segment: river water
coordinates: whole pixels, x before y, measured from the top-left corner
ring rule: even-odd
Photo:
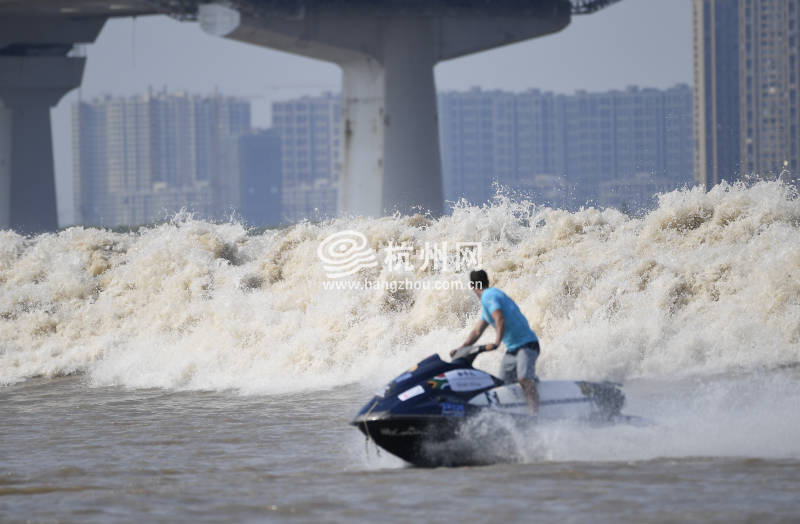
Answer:
[[[4,522],[147,522],[371,521],[526,521],[542,519],[564,521],[670,522],[692,520],[713,522],[796,521],[800,514],[800,465],[796,435],[798,421],[772,420],[774,428],[736,422],[735,409],[718,411],[716,423],[703,424],[702,418],[664,409],[669,404],[667,384],[634,384],[629,393],[638,397],[638,408],[662,409],[653,426],[605,428],[555,425],[521,437],[522,462],[482,467],[415,469],[367,444],[359,431],[346,424],[368,392],[355,387],[279,396],[244,396],[226,393],[177,392],[109,387],[88,388],[83,377],[32,380],[6,389],[0,395],[5,414],[1,442],[0,513]],[[691,408],[717,409],[710,394]],[[798,375],[778,373],[781,379],[796,383]],[[683,389],[699,393],[699,384],[682,384]],[[796,408],[783,414],[796,417]]]
[[[130,234],[78,228],[32,238],[0,231],[0,522],[206,522],[477,521],[530,520],[646,522],[795,522],[800,520],[800,210],[795,189],[773,181],[743,186],[721,186],[707,193],[687,189],[662,196],[656,209],[641,218],[592,209],[571,213],[503,199],[485,208],[463,206],[446,218],[403,217],[343,220],[254,233],[237,224],[211,224],[186,216]],[[591,427],[575,422],[550,422],[516,436],[512,462],[483,467],[416,469],[377,449],[347,422],[381,385],[427,355],[457,346],[478,314],[476,298],[466,289],[329,289],[316,250],[331,233],[345,230],[360,231],[376,251],[389,243],[479,242],[490,279],[515,299],[543,340],[538,372],[543,379],[608,379],[624,382],[628,402],[623,412],[645,417],[650,424]],[[465,275],[420,268],[394,274],[382,263],[359,274],[373,279],[460,280]],[[475,365],[494,373],[500,355],[481,355]]]

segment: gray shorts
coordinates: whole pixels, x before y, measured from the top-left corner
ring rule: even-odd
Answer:
[[[506,383],[514,383],[524,378],[532,381],[536,381],[535,369],[535,365],[539,355],[539,344],[535,342],[520,347],[513,353],[506,352],[502,359],[500,373],[500,378]]]

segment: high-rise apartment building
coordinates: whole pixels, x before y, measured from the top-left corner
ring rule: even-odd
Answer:
[[[800,0],[741,0],[739,25],[741,62],[740,73],[740,106],[742,137],[742,166],[747,173],[779,174],[785,169],[789,170],[793,178],[797,178],[800,140],[800,44]]]
[[[800,90],[797,85],[800,74],[800,0],[693,0],[694,42],[695,182],[708,188],[724,180],[732,181],[745,174],[778,175],[788,170],[792,178],[797,179],[800,141]]]
[[[509,185],[517,181],[517,168],[516,163],[517,139],[515,94],[498,91],[485,91],[475,88],[469,91],[440,94],[438,102],[438,107],[445,200],[466,199],[471,202],[485,202],[495,194],[494,181]]]
[[[652,194],[692,183],[692,138],[691,89],[684,84],[665,90],[632,88],[622,91],[560,95],[533,90],[518,94],[500,91],[473,90],[440,94],[438,104],[445,198],[453,203],[463,198],[472,203],[484,203],[497,194],[498,186],[535,196],[539,201],[558,206],[578,207],[586,203],[635,209],[649,204]],[[281,138],[281,214],[283,222],[330,217],[336,213],[337,183],[342,151],[339,96],[328,94],[273,104],[273,129]]]
[[[260,226],[275,226],[282,223],[282,169],[281,140],[279,134],[273,129],[255,131],[237,138],[238,150],[238,165],[236,170],[239,174],[240,198],[240,213],[247,224]]]
[[[317,219],[335,215],[337,202],[337,184],[342,156],[341,98],[337,95],[327,93],[317,97],[304,97],[284,102],[274,103],[272,107],[272,127],[281,136],[282,148],[282,210],[284,221],[294,222],[308,218]]]
[[[682,85],[665,90],[630,88],[626,90],[595,93],[578,92],[573,95],[557,95],[534,90],[518,94],[476,89],[466,92],[443,93],[439,98],[440,127],[446,200],[456,201],[462,198],[475,203],[485,202],[497,192],[494,184],[533,193],[552,205],[575,207],[588,203],[619,206],[640,207],[648,204],[645,194],[671,189],[690,183],[692,172],[692,140],[691,91],[688,86]]]
[[[240,135],[250,130],[250,104],[244,100],[216,95],[207,97],[151,91],[148,95],[132,97],[100,97],[88,102],[78,102],[73,107],[73,143],[75,223],[111,226],[126,224],[140,224],[162,219],[184,207],[206,217],[221,217],[239,204],[239,190],[236,173],[229,172],[225,167],[224,143],[227,138]]]
[[[693,3],[694,61],[694,84],[693,99],[694,121],[694,174],[696,184],[710,188],[724,180],[735,181],[741,172],[739,102],[739,0],[700,0]]]

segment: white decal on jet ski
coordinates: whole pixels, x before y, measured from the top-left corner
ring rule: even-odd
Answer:
[[[424,389],[421,385],[417,385],[409,389],[398,395],[399,400],[404,401],[424,393]]]
[[[446,372],[445,375],[452,391],[470,391],[487,388],[493,386],[494,382],[491,376],[481,371],[470,369],[459,369]]]
[[[399,376],[391,382],[387,384],[378,392],[376,392],[376,396],[383,398],[386,394],[389,389],[391,389],[392,385],[397,384],[410,378],[413,376],[411,372],[406,372]]]

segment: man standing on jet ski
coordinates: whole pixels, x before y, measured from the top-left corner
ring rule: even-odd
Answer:
[[[479,339],[489,324],[495,326],[496,342],[485,345],[485,352],[497,349],[502,341],[507,349],[502,360],[500,378],[506,383],[518,382],[523,390],[532,413],[537,414],[539,405],[539,397],[535,382],[535,364],[540,352],[538,338],[515,302],[499,289],[490,286],[487,273],[483,270],[475,270],[470,272],[470,286],[481,301],[481,317],[471,330],[466,340],[461,347],[470,346]],[[460,348],[451,351],[451,357]]]

